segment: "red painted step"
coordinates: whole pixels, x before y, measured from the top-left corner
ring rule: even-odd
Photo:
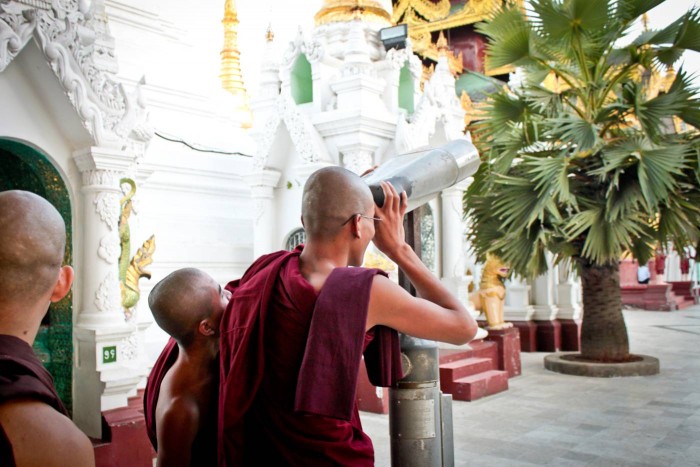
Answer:
[[[508,388],[508,376],[507,372],[498,370],[491,370],[474,375],[463,377],[451,382],[447,381],[441,381],[441,388],[443,392],[452,394],[453,400],[472,401],[507,390]]]
[[[440,364],[440,377],[441,381],[456,381],[457,379],[481,373],[495,369],[493,360],[486,358],[470,357],[446,363]]]

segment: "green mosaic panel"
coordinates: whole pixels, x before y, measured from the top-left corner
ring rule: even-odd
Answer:
[[[43,197],[53,204],[62,216],[66,224],[67,242],[64,264],[72,265],[72,215],[70,199],[66,186],[56,168],[38,151],[26,145],[15,141],[0,139],[0,191],[19,189],[29,191]],[[72,291],[63,300],[50,306],[34,345],[34,350],[52,375],[58,393],[68,410],[72,411],[72,367],[73,351],[72,328]]]

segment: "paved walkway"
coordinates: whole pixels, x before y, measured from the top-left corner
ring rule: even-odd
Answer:
[[[651,355],[660,359],[661,373],[655,376],[604,379],[562,375],[544,370],[543,362],[544,353],[522,353],[522,375],[509,380],[510,387],[508,391],[473,402],[454,401],[453,409],[456,466],[528,466],[539,465],[562,466],[700,466],[700,304],[684,310],[673,312],[624,311],[632,353]],[[388,416],[361,412],[363,426],[375,442],[376,466],[390,466],[390,454]]]

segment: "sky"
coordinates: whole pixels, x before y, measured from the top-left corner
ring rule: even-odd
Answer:
[[[301,25],[308,40],[313,26],[313,17],[323,4],[323,0],[237,0],[239,23],[239,43],[242,54],[241,60],[244,77],[249,92],[253,92],[257,88],[256,77],[260,67],[261,53],[263,49],[266,28],[270,25],[275,34],[275,44],[277,55],[281,56],[289,42],[295,38]],[[695,0],[669,0],[652,10],[649,15],[650,28],[659,29],[669,24],[692,7],[700,4]],[[698,75],[694,81],[700,86],[700,52],[686,52],[683,58],[684,69]],[[640,23],[633,32],[633,36],[643,29]]]

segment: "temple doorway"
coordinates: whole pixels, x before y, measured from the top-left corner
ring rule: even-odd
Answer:
[[[67,238],[64,264],[73,266],[72,243],[72,214],[69,194],[62,177],[48,158],[36,149],[17,141],[0,138],[0,191],[19,189],[32,192],[48,200],[59,212],[65,221]],[[53,377],[57,392],[68,409],[72,410],[72,368],[73,350],[72,327],[72,311],[73,295],[71,290],[60,302],[51,305],[44,319],[34,344],[34,350]]]

